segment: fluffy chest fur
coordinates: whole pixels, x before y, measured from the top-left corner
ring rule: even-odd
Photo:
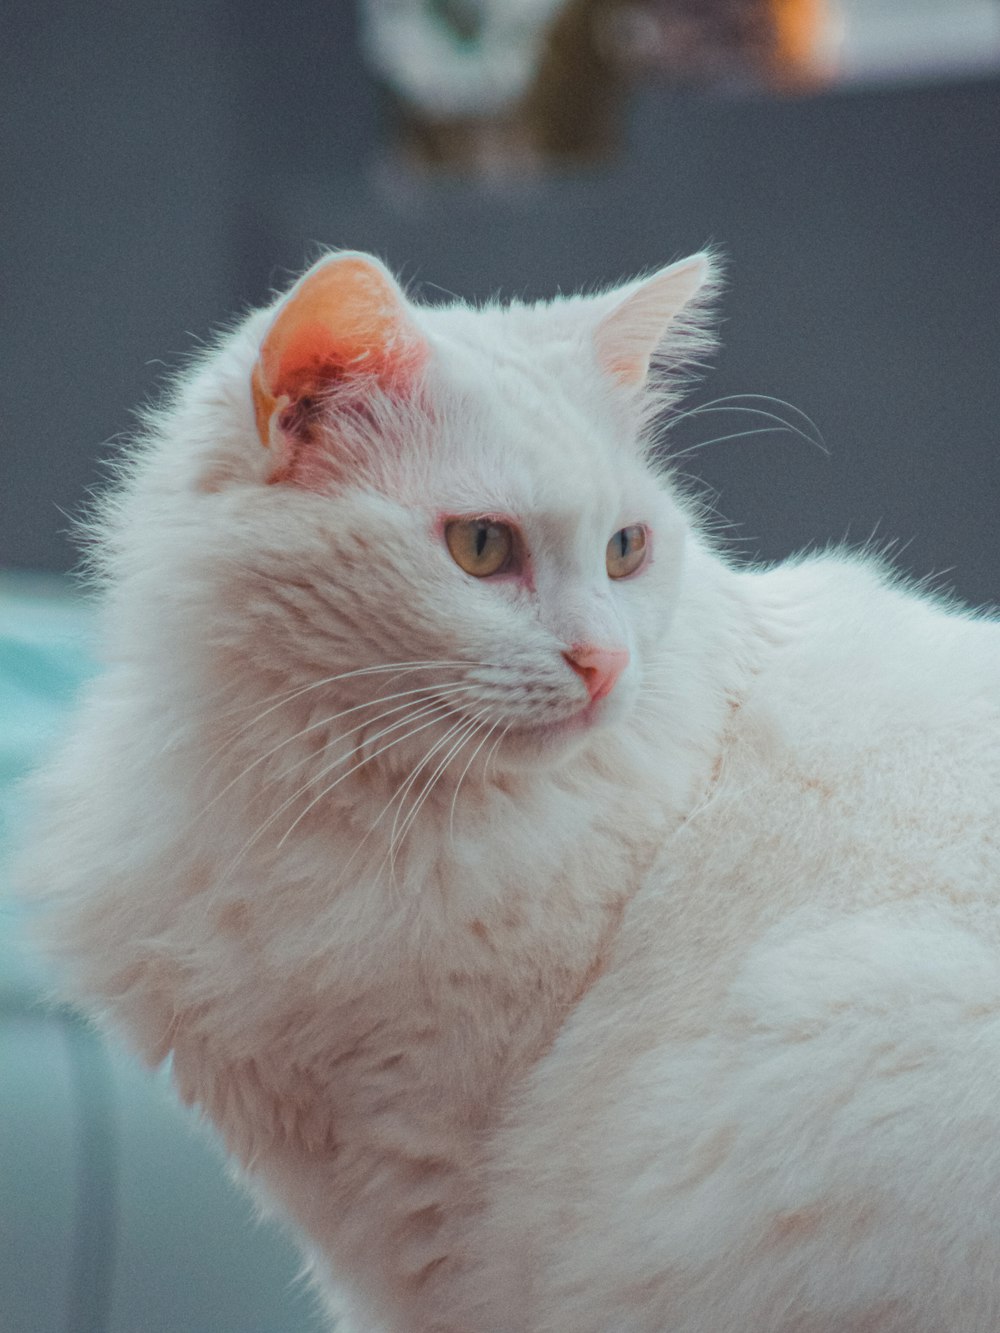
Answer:
[[[545,1057],[567,1017],[606,969],[623,914],[678,815],[652,801],[653,754],[637,740],[590,773],[534,785],[529,802],[518,779],[489,793],[472,791],[453,809],[452,794],[429,799],[420,825],[389,867],[390,829],[357,849],[385,797],[378,786],[317,821],[294,845],[244,851],[256,828],[246,790],[225,819],[217,801],[208,827],[193,819],[188,850],[142,870],[123,864],[104,885],[105,901],[77,917],[75,939],[92,930],[86,987],[99,986],[153,1061],[169,1049],[180,1094],[208,1111],[230,1147],[295,1215],[386,1319],[438,1301],[465,1268],[468,1228],[482,1207],[481,1174],[485,1146],[521,1079]],[[150,899],[138,950],[131,908],[139,879]],[[617,767],[626,761],[637,776],[623,785]]]

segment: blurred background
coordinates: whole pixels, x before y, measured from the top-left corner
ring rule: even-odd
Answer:
[[[788,433],[726,441],[691,455],[747,555],[773,559],[810,542],[898,538],[903,565],[920,575],[937,572],[975,603],[999,595],[993,529],[1000,394],[1000,4],[995,0],[361,0],[65,4],[7,0],[0,52],[3,170],[0,333],[6,384],[0,421],[6,477],[0,492],[0,566],[64,570],[74,559],[65,528],[113,441],[198,339],[287,281],[325,245],[374,249],[425,298],[543,295],[629,275],[714,242],[728,258],[730,288],[722,307],[723,352],[693,403],[732,393],[774,394],[811,416],[831,450],[828,458]],[[704,415],[674,437],[682,448],[756,424],[751,418]]]
[[[7,0],[0,42],[0,346],[5,374],[0,423],[5,476],[0,492],[0,839],[21,820],[12,784],[58,731],[69,698],[90,669],[89,614],[64,576],[76,559],[66,529],[122,435],[191,348],[243,308],[267,299],[327,245],[375,250],[425,299],[543,296],[634,275],[712,242],[728,259],[721,350],[689,405],[740,394],[726,403],[775,412],[807,434],[819,428],[827,453],[761,415],[706,412],[680,423],[666,437],[725,518],[737,552],[764,561],[833,541],[891,543],[899,566],[980,605],[1000,598],[996,513],[1000,492],[1000,0],[336,0],[35,3]],[[253,1224],[247,1203],[227,1184],[217,1151],[164,1092],[70,1016],[37,1003],[45,980],[17,942],[18,914],[0,904],[0,1333],[279,1333],[319,1327],[286,1239]]]

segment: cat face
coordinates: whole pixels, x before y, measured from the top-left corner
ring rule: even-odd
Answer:
[[[690,262],[608,297],[505,310],[414,309],[375,260],[334,255],[307,274],[276,311],[249,322],[223,365],[204,369],[204,392],[230,410],[226,428],[208,432],[199,488],[212,513],[206,550],[195,540],[187,558],[197,560],[227,672],[257,674],[268,697],[280,685],[305,710],[330,715],[329,744],[347,745],[380,769],[405,771],[421,758],[462,768],[479,756],[501,767],[562,762],[607,728],[624,725],[641,690],[644,668],[665,637],[680,580],[686,519],[644,460],[639,442],[650,358],[694,283]]]

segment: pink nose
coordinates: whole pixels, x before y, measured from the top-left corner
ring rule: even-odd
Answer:
[[[583,679],[593,703],[609,694],[630,660],[628,649],[601,647],[589,644],[575,645],[562,654],[573,670]]]

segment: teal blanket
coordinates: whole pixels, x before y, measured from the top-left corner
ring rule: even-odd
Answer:
[[[0,573],[0,1329],[16,1333],[304,1333],[321,1328],[310,1293],[295,1277],[300,1261],[282,1233],[255,1223],[250,1203],[228,1182],[220,1152],[177,1104],[164,1070],[153,1078],[117,1045],[107,1047],[91,1028],[44,1002],[45,972],[24,945],[24,911],[5,898],[9,854],[25,818],[19,781],[57,742],[76,692],[95,667],[89,639],[94,613],[66,579]]]
[[[6,863],[23,821],[23,803],[18,780],[40,761],[58,738],[64,720],[77,690],[94,668],[89,642],[93,612],[68,580],[55,576],[0,573],[0,993],[7,994],[37,984],[41,971],[19,943],[19,912],[5,897]]]

